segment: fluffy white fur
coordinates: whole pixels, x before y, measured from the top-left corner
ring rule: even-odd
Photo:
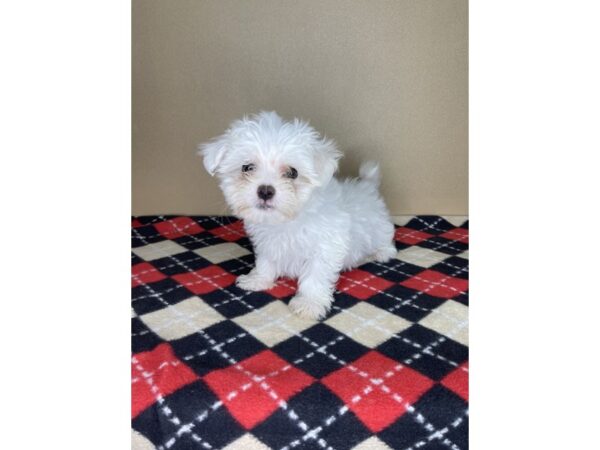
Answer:
[[[286,123],[274,112],[263,112],[252,117],[235,121],[223,135],[201,146],[205,167],[210,174],[218,177],[226,200],[235,215],[244,220],[245,228],[254,246],[256,265],[249,273],[238,277],[237,284],[242,289],[255,291],[269,289],[280,276],[298,278],[298,292],[288,305],[298,315],[311,319],[322,319],[331,307],[335,285],[341,271],[373,259],[384,262],[397,254],[393,241],[394,228],[387,209],[378,191],[380,177],[378,164],[371,162],[362,163],[359,173],[360,178],[340,181],[333,177],[341,154],[332,141],[322,137],[306,122],[296,119]],[[275,190],[274,197],[265,200],[258,197],[259,186],[272,186]]]

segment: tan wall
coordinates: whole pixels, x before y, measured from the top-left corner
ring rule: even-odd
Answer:
[[[467,214],[467,73],[467,0],[305,0],[297,1],[275,0],[133,0],[133,147],[132,202],[134,215],[162,213],[219,214],[227,212],[216,182],[204,170],[195,145],[223,132],[231,120],[262,109],[275,110],[287,118],[298,116],[308,119],[318,130],[335,139],[346,155],[341,164],[341,175],[355,175],[360,159],[378,159],[383,165],[383,193],[392,214]]]

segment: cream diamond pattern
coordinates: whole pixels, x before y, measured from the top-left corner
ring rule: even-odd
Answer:
[[[166,340],[172,340],[184,337],[215,324],[225,319],[222,315],[208,305],[207,305],[200,297],[195,296],[176,304],[169,306],[160,310],[139,316],[141,320],[155,333]]]
[[[433,330],[462,344],[468,346],[468,307],[453,300],[448,300],[418,322],[419,324]]]
[[[398,252],[396,258],[402,261],[425,268],[428,268],[443,261],[449,257],[449,255],[429,249],[423,248],[416,246],[411,246]]]
[[[291,312],[287,305],[280,301],[274,301],[259,309],[233,319],[234,323],[235,322],[266,345],[271,347],[308,328],[315,325],[315,321],[300,318]]]
[[[225,261],[242,257],[251,254],[251,252],[235,243],[222,243],[194,250],[195,253],[210,261],[214,264],[218,264]]]
[[[390,338],[392,335],[402,331],[412,325],[412,323],[402,318],[367,303],[361,302],[346,310],[343,310],[338,314],[325,321],[326,324],[336,329],[356,341],[368,347],[373,348]]]
[[[154,243],[132,249],[132,252],[143,259],[149,261],[185,252],[187,251],[187,249],[173,241],[169,240],[165,240],[157,243]]]

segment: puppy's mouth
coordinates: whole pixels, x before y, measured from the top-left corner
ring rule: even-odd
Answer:
[[[272,204],[265,201],[262,201],[257,204],[257,208],[261,210],[271,210],[274,208]]]

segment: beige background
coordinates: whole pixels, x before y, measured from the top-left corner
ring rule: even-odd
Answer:
[[[216,182],[204,170],[195,145],[223,132],[231,120],[262,109],[275,110],[285,117],[299,116],[309,120],[318,130],[335,139],[346,155],[341,164],[341,175],[355,175],[360,159],[371,158],[383,163],[382,191],[392,214],[467,214],[467,133],[468,108],[467,0],[311,0],[291,1],[281,0],[133,0],[133,108],[132,213],[136,215],[164,213],[191,214],[223,214],[227,212]]]

